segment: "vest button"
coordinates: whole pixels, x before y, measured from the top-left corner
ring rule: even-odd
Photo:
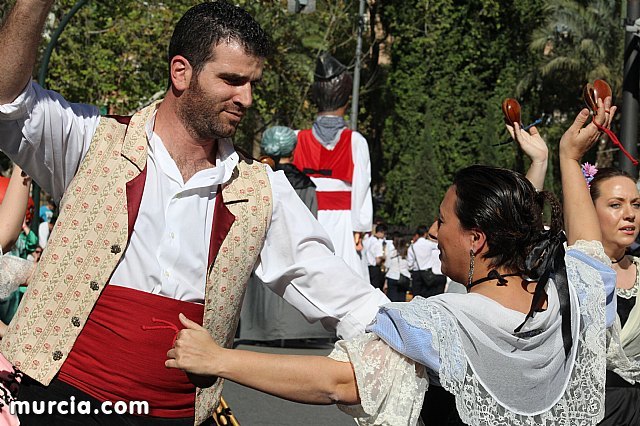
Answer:
[[[80,319],[78,317],[74,316],[71,321],[74,326],[76,327],[80,327]]]
[[[98,282],[94,281],[91,281],[90,284],[90,288],[95,291],[99,290],[99,286]]]
[[[120,245],[116,244],[115,244],[111,246],[111,253],[116,254],[120,253],[121,251]]]
[[[53,360],[55,361],[59,361],[63,356],[62,352],[58,350],[53,353]]]

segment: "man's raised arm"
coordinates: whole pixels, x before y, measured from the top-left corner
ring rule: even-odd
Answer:
[[[44,24],[54,0],[18,0],[0,28],[0,55],[3,59],[0,63],[0,104],[10,103],[20,94],[31,77],[35,62],[38,47],[41,39]]]

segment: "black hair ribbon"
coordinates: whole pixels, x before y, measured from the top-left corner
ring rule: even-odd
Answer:
[[[561,327],[565,356],[569,355],[572,346],[570,298],[565,260],[564,244],[566,238],[562,230],[555,235],[551,235],[551,231],[547,230],[542,233],[542,239],[531,251],[525,261],[525,265],[529,280],[537,281],[531,307],[523,323],[514,330],[516,333],[520,331],[528,319],[533,317],[538,307],[542,304],[545,295],[544,289],[551,275],[555,276],[554,281],[558,294],[562,324]]]

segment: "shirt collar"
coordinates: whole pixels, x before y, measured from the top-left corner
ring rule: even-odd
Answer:
[[[214,185],[225,184],[230,180],[239,161],[239,156],[235,149],[231,139],[226,138],[218,140],[215,166],[198,172],[194,177],[198,177],[203,171],[204,177],[209,185]],[[151,118],[146,124],[145,128],[149,145],[150,152],[157,155],[159,149],[156,145],[156,140],[163,143],[160,137],[152,131],[155,125],[156,111]],[[165,151],[167,147],[163,147]]]

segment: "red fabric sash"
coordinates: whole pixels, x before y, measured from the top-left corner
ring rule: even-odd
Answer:
[[[169,298],[115,285],[106,285],[88,320],[60,371],[58,378],[101,401],[149,401],[150,416],[171,418],[194,417],[195,388],[182,370],[165,368],[166,353],[172,346],[176,331],[183,328],[177,316],[180,312],[201,325],[204,311],[203,305]]]
[[[340,139],[333,150],[328,150],[314,137],[311,129],[298,131],[298,141],[294,153],[294,157],[293,164],[304,173],[311,177],[328,178],[338,179],[346,182],[351,183],[353,178],[354,165],[352,157],[351,137],[353,132],[349,129],[344,129],[341,134]]]
[[[318,205],[318,210],[351,210],[351,191],[317,191],[316,194]]]

